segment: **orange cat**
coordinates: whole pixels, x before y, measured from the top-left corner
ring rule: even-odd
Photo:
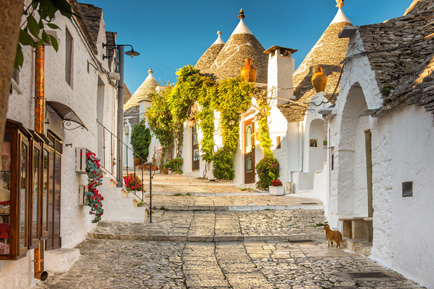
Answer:
[[[332,248],[333,246],[333,242],[336,242],[336,248],[339,248],[341,243],[343,243],[342,239],[342,235],[339,231],[335,231],[331,230],[328,224],[325,224],[323,228],[326,233],[326,238],[328,242],[328,247],[330,247],[330,243]]]

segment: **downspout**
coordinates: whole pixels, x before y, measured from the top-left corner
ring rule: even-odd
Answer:
[[[303,123],[301,122],[299,122],[298,131],[298,136],[297,151],[299,160],[298,161],[298,169],[296,170],[292,170],[290,174],[291,174],[291,182],[294,186],[293,176],[293,173],[298,172],[302,172],[303,170],[304,155],[303,152],[304,152],[303,147],[303,137],[304,139]]]
[[[34,118],[35,122],[35,131],[40,134],[44,134],[44,122],[45,124],[44,115],[45,105],[44,92],[44,88],[45,72],[44,68],[45,56],[45,46],[41,45],[36,48],[35,67],[35,114]],[[44,240],[39,240],[38,246],[34,251],[34,277],[39,280],[44,281],[48,278],[48,273],[44,269]]]

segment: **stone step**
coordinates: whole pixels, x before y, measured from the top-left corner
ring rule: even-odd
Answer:
[[[343,248],[345,248],[349,250],[354,253],[366,256],[370,256],[372,247],[372,243],[367,241],[358,241],[343,237]]]
[[[185,235],[155,235],[133,234],[116,234],[92,232],[88,234],[88,238],[97,239],[131,240],[151,241],[172,242],[246,242],[250,241],[267,242],[307,242],[319,239],[318,234],[302,234],[282,235],[278,236],[274,235],[267,236],[261,235],[251,235],[247,236],[239,235],[223,235],[219,236],[201,235],[195,235],[191,236]]]
[[[153,207],[155,210],[172,211],[257,211],[276,210],[280,210],[278,211],[285,210],[303,209],[312,210],[319,210],[323,209],[323,206],[315,204],[308,204],[306,205],[284,206],[265,205],[259,206],[254,205],[246,206],[172,206],[168,205],[168,206]]]

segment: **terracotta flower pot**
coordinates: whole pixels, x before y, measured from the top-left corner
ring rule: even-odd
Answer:
[[[247,82],[255,82],[256,78],[256,71],[255,67],[254,67],[251,59],[248,58],[244,60],[244,66],[241,70],[241,77]]]

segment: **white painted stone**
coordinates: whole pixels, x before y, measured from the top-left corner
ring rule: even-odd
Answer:
[[[80,256],[80,250],[76,248],[72,248],[70,249],[61,249],[46,251],[44,255],[45,264],[44,269],[49,273],[58,273],[67,272],[72,266],[75,262],[79,260]]]
[[[347,22],[351,23],[351,21],[346,17],[341,8],[340,7],[337,13],[334,18],[330,24],[331,25],[336,23]]]
[[[399,108],[376,117],[360,117],[361,112],[367,109],[375,109],[382,106],[382,98],[376,83],[375,76],[366,57],[358,57],[348,62],[342,78],[340,93],[336,103],[337,115],[330,122],[330,145],[334,148],[329,152],[335,156],[335,169],[330,172],[330,185],[329,206],[326,212],[329,223],[333,226],[338,225],[338,218],[351,214],[356,216],[366,214],[366,184],[363,129],[370,128],[372,135],[373,189],[373,221],[374,233],[371,257],[386,266],[428,287],[434,286],[434,278],[431,271],[434,266],[434,253],[429,244],[434,243],[434,233],[431,229],[434,213],[431,205],[434,201],[432,172],[434,168],[434,132],[432,115],[417,105],[403,105]],[[350,41],[349,55],[363,51],[363,44],[358,33]],[[406,181],[413,181],[413,197],[402,198],[402,183]]]
[[[238,34],[253,34],[250,30],[246,25],[243,20],[241,18],[239,23],[231,35]]]
[[[89,207],[78,206],[78,186],[87,184],[87,178],[75,172],[75,147],[84,147],[98,154],[98,133],[96,120],[99,114],[102,124],[115,133],[116,115],[116,94],[114,85],[103,70],[97,71],[89,62],[98,67],[97,58],[102,63],[102,67],[109,71],[113,71],[114,66],[108,67],[108,60],[102,60],[103,49],[102,42],[106,42],[105,37],[104,23],[102,21],[96,45],[99,51],[97,55],[93,54],[85,41],[82,33],[75,22],[67,19],[59,14],[55,19],[54,23],[62,28],[56,32],[59,40],[59,49],[56,53],[50,45],[45,47],[45,98],[49,101],[58,101],[71,107],[86,125],[88,129],[65,130],[61,119],[51,111],[46,111],[46,116],[49,123],[45,125],[45,134],[49,129],[63,139],[64,144],[72,144],[72,147],[64,145],[62,157],[61,200],[61,226],[62,248],[73,248],[86,238],[88,232],[95,228],[95,224],[90,223],[92,218],[89,214]],[[20,75],[20,81],[10,97],[7,118],[20,122],[29,129],[34,129],[34,54],[31,48],[25,46],[24,51],[25,60]],[[0,261],[0,284],[5,288],[29,288],[36,283],[33,274],[33,250],[29,250],[26,257],[16,261]],[[73,39],[72,86],[65,81],[65,34],[68,29]],[[97,98],[98,92],[104,95],[104,103],[97,113],[98,102]],[[53,266],[48,259],[44,264],[48,267]],[[110,160],[103,158],[104,162]]]

